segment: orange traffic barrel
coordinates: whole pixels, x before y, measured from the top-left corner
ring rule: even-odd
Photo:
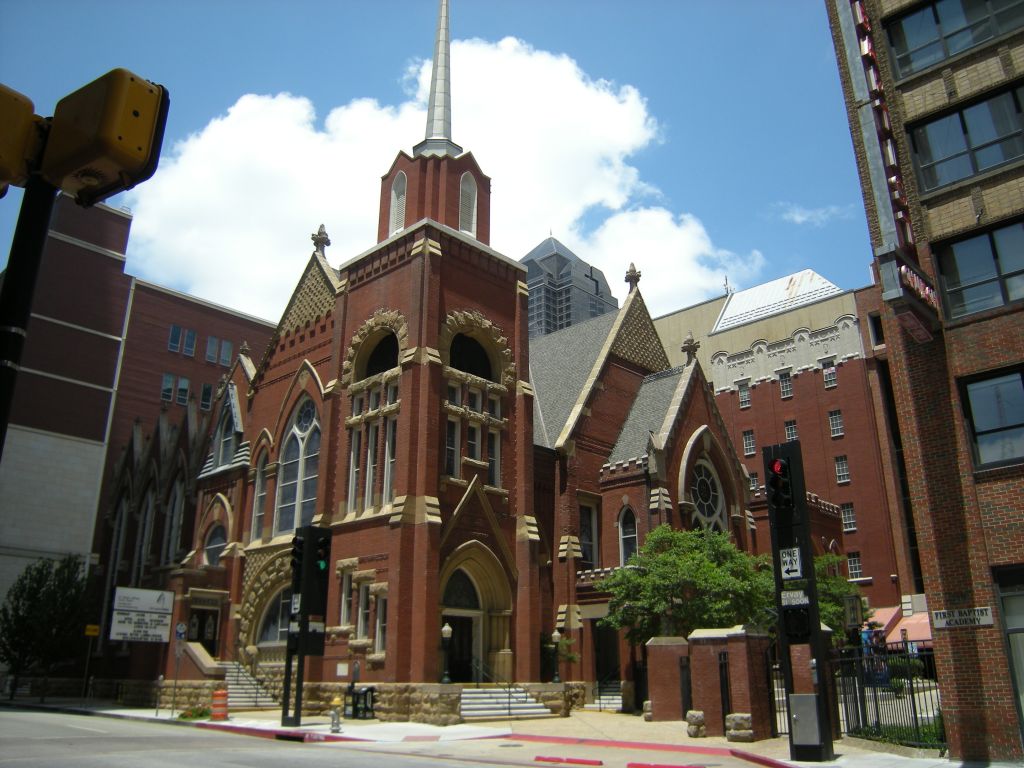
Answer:
[[[222,689],[213,691],[212,697],[211,720],[216,721],[223,721],[228,719],[228,692]]]

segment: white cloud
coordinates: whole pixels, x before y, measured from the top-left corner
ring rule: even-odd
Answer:
[[[164,153],[158,173],[128,196],[135,215],[128,267],[133,274],[274,321],[278,319],[313,248],[309,236],[323,222],[332,241],[327,258],[336,266],[375,244],[380,180],[399,150],[408,151],[423,135],[430,62],[420,62],[405,73],[410,98],[396,107],[363,98],[333,109],[320,125],[309,99],[288,94],[242,96],[228,112]],[[699,220],[687,214],[642,205],[657,193],[628,161],[633,154],[661,138],[658,125],[637,89],[589,78],[569,57],[533,49],[518,39],[507,38],[498,42],[458,41],[452,44],[453,139],[472,153],[492,180],[492,247],[518,260],[552,231],[581,257],[604,270],[617,297],[626,294],[621,278],[631,260],[645,273],[640,287],[653,313],[666,312],[720,291],[724,275],[739,271],[749,278],[761,267],[760,253],[741,257],[715,247]],[[584,222],[604,221],[588,232]]]
[[[815,227],[823,227],[831,221],[837,219],[849,218],[853,212],[850,206],[840,206],[832,205],[815,208],[809,208],[793,203],[781,202],[775,205],[779,211],[782,220],[798,225],[808,224]]]
[[[633,261],[642,274],[640,288],[652,317],[664,314],[724,292],[724,283],[726,276],[733,287],[750,284],[750,278],[764,267],[764,259],[758,251],[742,256],[715,247],[703,225],[696,217],[685,213],[676,215],[661,207],[640,209],[613,214],[589,237],[583,238],[581,245],[567,239],[566,244],[604,272],[614,293],[622,297],[625,271]]]

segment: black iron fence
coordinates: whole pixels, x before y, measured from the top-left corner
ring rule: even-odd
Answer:
[[[919,747],[944,748],[946,741],[935,674],[934,650],[910,642],[887,645],[846,648],[836,652],[833,665],[842,733],[866,738]]]
[[[843,734],[904,745],[943,749],[946,743],[935,671],[934,652],[931,647],[912,643],[898,643],[889,645],[844,648],[835,652],[830,664],[835,698],[832,708]],[[768,688],[772,707],[774,736],[787,735],[789,731],[788,704],[782,668],[774,646],[768,654]]]

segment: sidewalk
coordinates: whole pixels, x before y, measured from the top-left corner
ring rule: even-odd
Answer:
[[[415,723],[389,723],[372,720],[342,720],[341,733],[331,734],[329,716],[303,716],[301,728],[282,727],[280,710],[234,712],[227,721],[181,721],[168,710],[129,708],[106,701],[54,698],[41,705],[36,699],[16,699],[3,705],[51,710],[216,729],[256,736],[318,743],[351,742],[374,744],[457,742],[492,739],[550,745],[553,751],[572,752],[584,764],[602,764],[593,760],[612,755],[621,760],[627,754],[631,765],[678,765],[702,756],[732,758],[748,764],[780,768],[792,766],[836,766],[842,768],[962,768],[985,765],[995,768],[1021,768],[1024,763],[962,763],[935,756],[914,757],[893,753],[901,749],[847,737],[834,743],[835,760],[827,763],[804,763],[789,760],[789,740],[784,737],[743,744],[728,742],[723,737],[688,738],[684,722],[645,722],[641,716],[605,712],[576,711],[568,718],[533,719],[462,724],[444,727]]]

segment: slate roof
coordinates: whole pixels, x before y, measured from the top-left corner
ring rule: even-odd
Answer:
[[[643,381],[621,431],[616,444],[609,455],[607,462],[611,464],[645,456],[648,451],[649,436],[652,432],[657,435],[662,429],[675,394],[682,379],[688,376],[688,369],[682,366],[649,375]]]
[[[534,443],[552,449],[569,417],[618,316],[617,312],[610,312],[592,319],[553,333],[530,340],[530,378],[534,391]]]

